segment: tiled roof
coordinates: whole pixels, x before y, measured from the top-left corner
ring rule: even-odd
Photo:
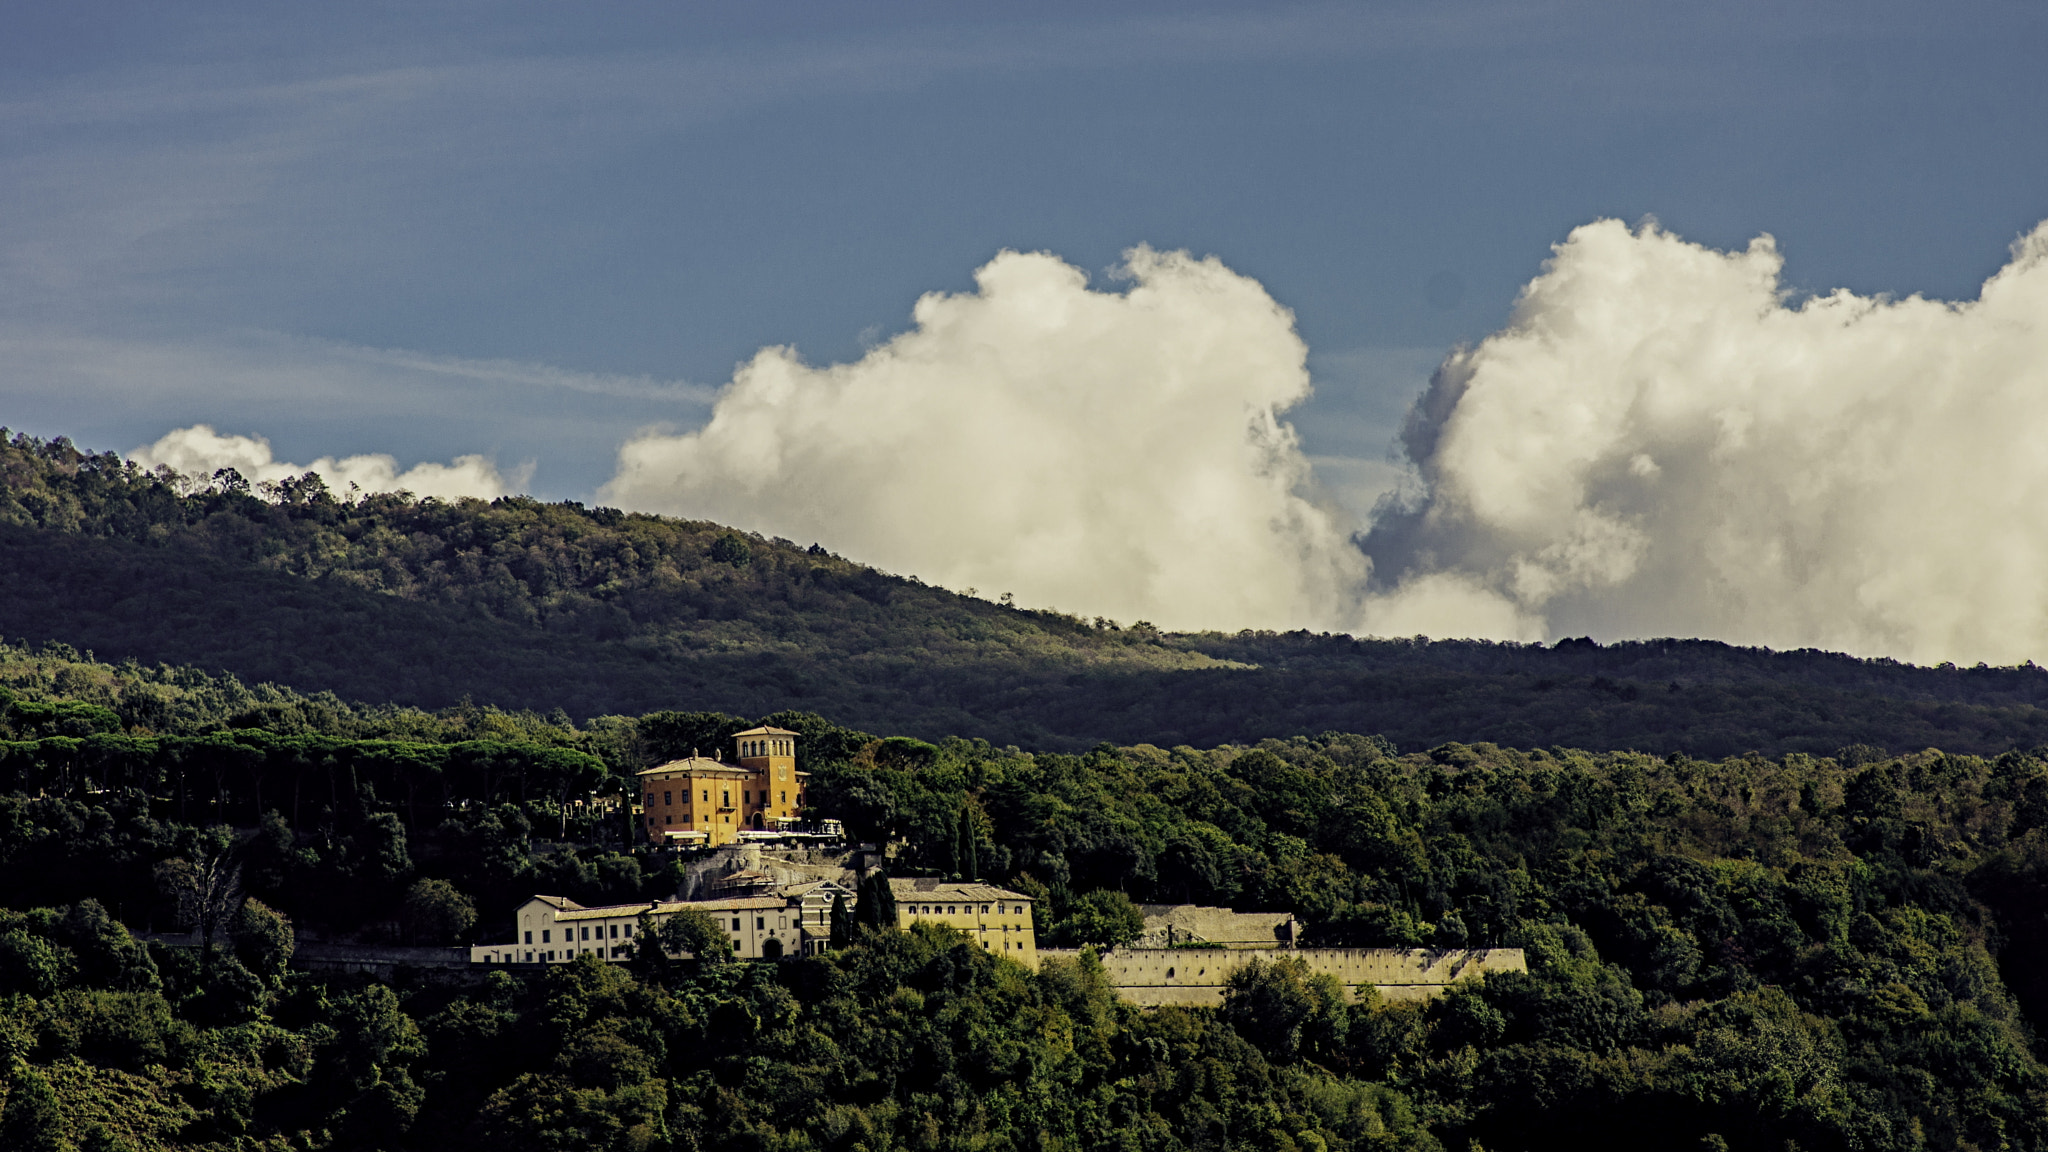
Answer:
[[[754,772],[738,765],[700,756],[694,756],[670,761],[638,772],[637,776],[646,776],[666,772],[730,773],[734,778],[751,777]]]
[[[994,901],[998,900],[1030,902],[1032,898],[1021,893],[978,882],[959,882],[945,881],[934,878],[893,879],[889,881],[892,895],[898,900],[936,901],[953,900],[965,902]]]
[[[568,921],[634,917],[651,910],[658,915],[667,915],[684,910],[697,910],[710,912],[784,908],[789,901],[779,894],[717,900],[686,902],[647,902],[587,908],[565,900],[558,905],[564,911],[555,920]],[[561,899],[556,897],[538,897],[552,902]]]
[[[754,736],[760,735],[799,736],[800,734],[793,731],[770,726],[761,726],[733,734],[737,737]]]

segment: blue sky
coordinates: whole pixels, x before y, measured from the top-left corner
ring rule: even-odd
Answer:
[[[904,328],[920,293],[970,289],[972,272],[1002,249],[1047,250],[1102,276],[1132,244],[1215,255],[1295,311],[1318,391],[1291,415],[1325,481],[1363,502],[1392,475],[1387,449],[1403,413],[1447,348],[1488,335],[1569,230],[1599,217],[1644,218],[1718,248],[1774,233],[1795,288],[1968,298],[2048,209],[2048,10],[2036,3],[1119,5],[1043,4],[211,4],[0,7],[0,425],[124,451],[193,422],[270,438],[281,459],[387,451],[406,463],[484,452],[508,468],[530,461],[536,495],[590,500],[636,427],[702,423],[714,391],[761,346],[793,344],[812,363],[843,361]]]

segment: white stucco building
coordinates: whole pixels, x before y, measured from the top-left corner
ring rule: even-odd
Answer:
[[[829,946],[831,905],[835,896],[845,897],[850,912],[855,894],[831,880],[787,886],[778,892],[693,902],[646,902],[589,908],[560,896],[536,895],[516,910],[514,938],[509,942],[471,947],[471,962],[481,964],[529,964],[564,963],[589,952],[610,963],[632,959],[642,916],[651,912],[655,923],[680,911],[691,910],[708,914],[728,935],[737,958],[766,959],[818,953]]]

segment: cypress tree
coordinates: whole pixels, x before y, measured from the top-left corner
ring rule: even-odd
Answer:
[[[954,870],[960,880],[969,881],[978,879],[979,870],[978,857],[978,846],[971,807],[963,804],[958,817],[958,832],[954,848]]]
[[[877,931],[896,927],[896,908],[886,872],[881,869],[877,869],[860,883],[857,907],[855,911],[856,922],[860,925]]]
[[[830,912],[830,928],[829,947],[836,951],[850,945],[852,934],[852,920],[843,893],[834,896]]]

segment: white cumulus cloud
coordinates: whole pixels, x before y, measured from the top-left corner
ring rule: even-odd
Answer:
[[[1127,291],[1093,291],[1082,271],[1046,254],[1003,252],[976,273],[977,292],[921,298],[911,328],[853,363],[813,368],[787,348],[766,348],[738,370],[703,428],[682,434],[648,432],[626,443],[603,499],[621,506],[709,519],[828,545],[842,553],[951,587],[1013,592],[1023,602],[1182,628],[1340,626],[1347,622],[1367,565],[1330,509],[1306,495],[1311,470],[1282,414],[1308,396],[1311,384],[1292,316],[1258,284],[1214,260],[1137,248],[1126,254]]]
[[[1968,302],[1863,297],[1843,291],[1794,302],[1780,280],[1781,256],[1768,235],[1737,252],[1715,252],[1657,229],[1604,221],[1577,228],[1523,294],[1507,328],[1444,361],[1403,436],[1425,494],[1407,508],[1382,515],[1365,543],[1377,566],[1365,621],[1377,631],[1514,636],[1701,636],[1781,647],[1813,646],[1913,660],[2012,663],[2048,655],[2048,224],[2015,245],[2013,259]]]
[[[365,493],[408,491],[419,497],[492,499],[506,494],[523,476],[507,478],[483,455],[457,456],[450,464],[422,463],[401,471],[393,455],[365,454],[340,458],[322,457],[305,466],[275,460],[269,442],[260,436],[223,435],[206,424],[173,430],[150,445],[133,450],[128,458],[149,469],[163,464],[196,481],[208,480],[219,469],[233,468],[253,485],[276,482],[314,471],[331,489],[344,495],[352,484]]]

